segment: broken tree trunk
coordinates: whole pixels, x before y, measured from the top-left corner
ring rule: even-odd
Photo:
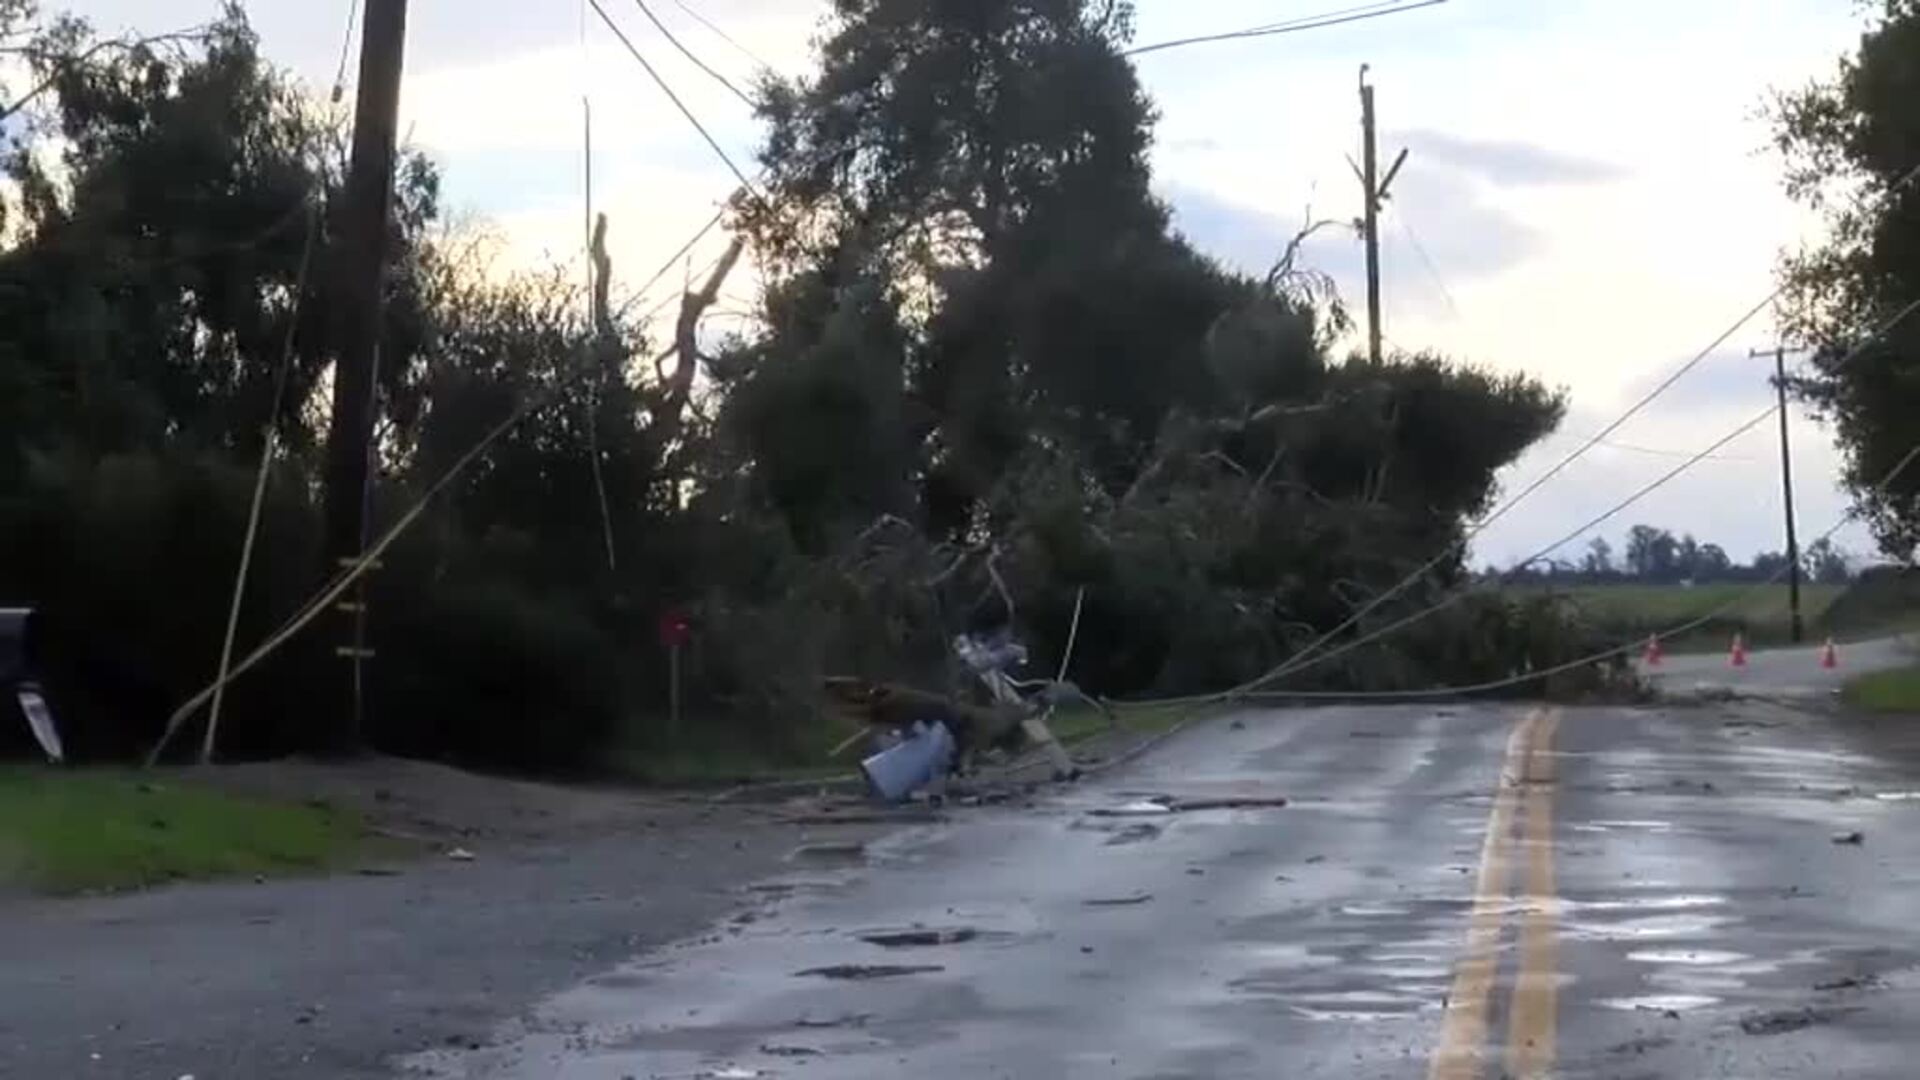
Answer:
[[[656,374],[661,378],[651,404],[655,440],[663,450],[679,440],[700,360],[697,337],[700,318],[717,300],[722,286],[737,264],[744,250],[744,239],[736,236],[730,243],[703,287],[684,296],[676,325],[674,345],[669,355],[677,356],[674,369],[669,375],[663,368],[668,356],[664,354],[656,363]]]

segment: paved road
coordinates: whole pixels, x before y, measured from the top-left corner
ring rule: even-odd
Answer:
[[[484,1050],[425,1053],[406,1064],[429,1074],[473,1078],[909,1077],[1216,1078],[1592,1078],[1911,1077],[1920,1043],[1920,801],[1920,748],[1902,725],[1862,726],[1759,702],[1668,709],[1348,708],[1252,713],[1195,729],[1128,773],[1088,784],[1050,811],[977,811],[843,855],[849,867],[800,872],[729,926],[603,974],[549,999]],[[1153,795],[1204,798],[1288,795],[1290,807],[1158,813],[1136,804]]]
[[[1897,637],[1837,645],[1837,666],[1830,669],[1822,665],[1822,646],[1752,652],[1746,667],[1733,667],[1727,654],[1668,655],[1657,667],[1640,662],[1639,671],[1661,689],[1670,692],[1728,691],[1776,696],[1829,696],[1849,679],[1863,673],[1913,664],[1920,653],[1910,639]]]

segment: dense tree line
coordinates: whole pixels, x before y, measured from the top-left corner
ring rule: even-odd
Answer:
[[[1206,690],[1262,672],[1451,544],[1496,495],[1495,474],[1560,421],[1563,398],[1535,381],[1412,352],[1375,364],[1343,355],[1347,316],[1326,281],[1281,251],[1267,275],[1238,274],[1192,249],[1151,190],[1152,107],[1123,53],[1132,24],[1125,0],[839,0],[822,26],[814,74],[759,87],[764,184],[735,198],[727,222],[768,279],[754,326],[716,343],[693,299],[669,332],[623,320],[621,305],[581,294],[578,271],[502,274],[484,236],[446,223],[434,164],[410,154],[399,171],[381,359],[374,518],[385,524],[416,503],[490,427],[534,404],[390,551],[372,586],[372,746],[525,766],[589,764],[612,747],[644,756],[745,739],[774,755],[807,745],[822,674],[940,679],[948,640],[996,594],[1048,664],[1057,663],[1076,596],[1086,604],[1072,675],[1106,694]],[[237,6],[197,40],[92,50],[86,27],[10,0],[4,27],[48,84],[11,138],[0,275],[0,602],[33,602],[47,612],[49,681],[86,752],[122,752],[150,740],[166,711],[212,675],[255,465],[273,428],[280,442],[240,636],[253,642],[305,605],[321,577],[315,504],[328,375],[343,120],[263,60]],[[1543,608],[1486,595],[1310,676],[1319,685],[1419,685],[1504,674],[1551,658]],[[325,743],[312,686],[340,675],[329,641],[305,640],[238,684],[225,753],[264,753]],[[686,693],[697,724],[676,733],[659,722],[665,674],[654,628],[668,608],[693,614]],[[1357,629],[1385,623],[1467,580],[1453,559]]]
[[[1745,563],[1735,563],[1717,543],[1702,543],[1689,533],[1678,536],[1666,529],[1643,524],[1631,527],[1619,552],[1604,538],[1594,537],[1578,561],[1551,561],[1518,568],[1505,574],[1511,581],[1601,584],[1665,584],[1758,583],[1785,580],[1789,558],[1781,552],[1761,552]],[[1845,584],[1854,574],[1847,558],[1824,536],[1807,545],[1800,555],[1804,579],[1821,584]]]

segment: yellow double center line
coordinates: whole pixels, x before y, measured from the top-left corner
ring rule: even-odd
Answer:
[[[1488,817],[1464,953],[1457,964],[1439,1040],[1429,1069],[1429,1080],[1483,1080],[1493,1059],[1489,1041],[1492,999],[1499,972],[1502,934],[1509,912],[1523,913],[1519,931],[1519,963],[1508,1001],[1504,1075],[1517,1080],[1540,1080],[1550,1074],[1556,1053],[1557,995],[1556,890],[1553,851],[1553,798],[1555,771],[1552,744],[1559,722],[1558,710],[1540,708],[1529,713],[1508,737],[1499,786]],[[1516,845],[1526,862],[1525,902],[1516,907],[1509,892]]]

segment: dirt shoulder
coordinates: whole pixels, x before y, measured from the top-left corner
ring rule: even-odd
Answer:
[[[345,763],[295,759],[179,771],[178,777],[240,794],[284,801],[319,804],[353,813],[382,835],[437,847],[547,844],[594,838],[633,830],[724,819],[728,813],[707,793],[659,791],[628,787],[557,784],[477,774],[442,764],[395,758],[370,758]]]
[[[804,793],[754,805],[725,805],[705,796],[578,789],[487,778],[412,762],[374,761],[343,768],[296,762],[222,770],[200,780],[285,800],[322,799],[363,814],[376,828],[412,838],[427,854],[328,877],[177,886],[131,895],[76,899],[14,898],[0,901],[0,955],[7,957],[7,978],[0,981],[0,1058],[10,1076],[369,1078],[390,1076],[390,1058],[435,1046],[474,1042],[545,995],[653,948],[686,938],[756,902],[755,882],[808,870],[807,850],[848,851],[914,817],[859,814],[860,824],[837,824],[845,810]],[[473,858],[447,857],[456,845]]]

